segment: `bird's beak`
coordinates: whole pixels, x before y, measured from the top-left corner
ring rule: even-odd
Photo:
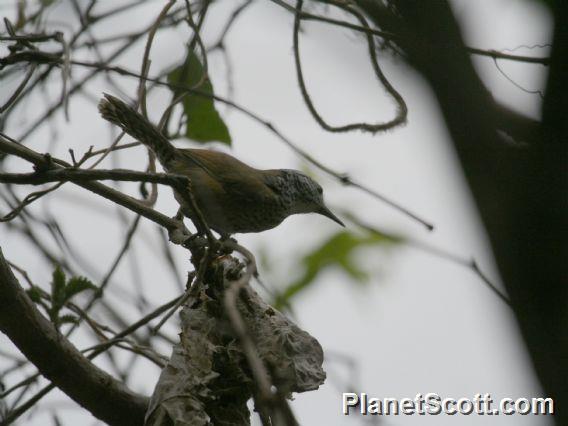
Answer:
[[[345,227],[344,223],[334,214],[325,206],[321,206],[317,213],[321,214],[329,218],[337,223],[342,226]]]

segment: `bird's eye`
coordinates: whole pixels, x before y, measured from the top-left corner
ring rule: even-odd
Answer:
[[[319,194],[323,194],[323,189],[320,187],[318,187],[317,190]]]

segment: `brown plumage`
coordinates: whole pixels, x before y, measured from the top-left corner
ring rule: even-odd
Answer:
[[[228,154],[202,149],[176,149],[168,139],[141,115],[116,97],[106,94],[99,104],[99,110],[105,119],[119,126],[126,132],[153,150],[166,172],[188,176],[191,180],[193,195],[209,227],[225,237],[234,233],[260,232],[275,227],[290,215],[301,213],[318,213],[330,218],[343,226],[342,222],[325,206],[323,199],[323,190],[315,181],[298,171],[285,169],[261,170],[251,167]],[[191,208],[175,190],[174,195],[182,208],[182,212],[196,223],[195,215]]]

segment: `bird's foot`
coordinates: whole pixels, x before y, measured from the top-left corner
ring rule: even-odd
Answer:
[[[220,243],[220,250],[219,250],[221,254],[231,254],[234,250],[235,245],[239,244],[238,243],[236,239],[231,237],[229,234],[221,234]]]
[[[170,218],[178,223],[177,226],[172,229],[168,231],[169,240],[175,244],[181,245],[187,248],[196,244],[204,236],[204,232],[200,232],[199,228],[197,232],[192,234],[186,227],[184,223],[184,215],[181,208],[177,210],[177,214]]]
[[[180,226],[176,226],[176,227],[168,230],[168,237],[171,242],[178,245],[184,245],[188,239],[193,237],[185,227],[182,222]]]

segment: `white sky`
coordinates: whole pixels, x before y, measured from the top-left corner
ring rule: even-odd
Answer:
[[[358,286],[338,270],[328,270],[294,302],[296,321],[319,340],[328,356],[328,381],[318,391],[297,395],[292,405],[302,425],[363,424],[362,418],[341,416],[341,391],[348,391],[345,383],[374,397],[413,397],[418,393],[436,392],[443,397],[472,397],[477,393],[491,393],[494,399],[543,396],[532,372],[510,309],[494,296],[471,271],[405,245],[391,250],[365,249],[356,254],[358,262],[374,274],[366,286]],[[347,209],[378,228],[390,230],[468,258],[472,256],[496,283],[498,276],[453,151],[438,107],[423,79],[403,63],[382,54],[380,62],[387,76],[404,97],[410,109],[408,126],[375,137],[359,133],[333,134],[323,132],[310,116],[298,91],[292,56],[292,15],[266,0],[259,1],[242,15],[226,42],[233,61],[235,100],[273,122],[282,132],[326,164],[347,173],[433,222],[437,228],[432,234],[389,207],[353,189],[343,187],[311,168],[324,187],[331,210]],[[334,125],[356,120],[382,121],[392,116],[395,107],[375,81],[362,40],[349,32],[314,23],[304,23],[301,38],[301,50],[309,92],[322,115]],[[511,0],[453,1],[469,46],[499,49],[550,41],[550,18],[537,2]],[[73,237],[91,265],[108,265],[116,254],[123,229],[116,220],[116,208],[68,184],[44,204]],[[257,235],[243,235],[238,240],[256,253],[265,252],[271,262],[270,270],[260,270],[266,283],[283,286],[301,274],[298,258],[337,231],[337,224],[312,214],[290,218],[277,228]],[[253,166],[265,168],[301,168],[307,166],[263,128],[237,112],[219,107],[234,139],[233,154]],[[90,145],[101,147],[108,143],[109,128],[98,116],[95,105],[82,97],[73,102],[71,124],[58,115],[57,154],[65,157],[68,147],[82,153]],[[178,295],[170,273],[165,272],[154,228],[143,220],[144,235],[134,239],[141,280],[154,307]],[[456,416],[392,417],[384,419],[385,425],[547,425],[546,419],[529,416]],[[475,63],[496,98],[533,117],[539,114],[539,96],[521,92],[501,76],[490,59],[476,58]],[[35,282],[47,284],[51,266],[28,256],[29,245],[2,230],[2,247],[9,260],[27,268]],[[152,53],[152,75],[181,58],[188,31],[180,28],[177,32],[158,33]],[[544,67],[501,62],[503,69],[527,88],[543,88]],[[89,417],[60,393],[53,392],[41,405],[70,407],[61,411],[66,424],[87,424]],[[140,361],[129,387],[149,394],[160,372],[153,366]],[[229,1],[212,8],[203,36],[209,40],[217,34]],[[224,62],[217,56],[210,56],[209,67],[218,94],[226,94]],[[129,13],[128,21],[140,26],[156,15],[162,2],[153,1],[146,7]],[[120,154],[120,167],[142,168],[146,161],[142,148]],[[161,189],[157,208],[170,216],[177,210],[170,191]],[[47,151],[50,132],[47,127],[28,140],[31,148]],[[134,290],[130,264],[126,262],[118,269],[115,280]],[[119,64],[138,70],[142,42]],[[43,425],[50,423],[48,410],[41,410],[22,424]],[[96,34],[127,31],[123,17],[113,26],[101,26]],[[88,91],[98,98],[102,91],[114,92],[104,80],[98,80]],[[185,276],[186,251],[175,248],[180,277]],[[151,97],[156,117],[168,98],[162,95]],[[69,20],[69,11],[59,8],[52,19]],[[347,356],[356,364],[356,372],[337,360]],[[135,319],[138,313],[125,304],[120,308]],[[134,95],[136,81],[127,80],[129,95]],[[39,105],[28,105],[27,114],[36,115]],[[0,335],[1,348],[11,347],[6,338]],[[80,348],[86,336],[78,336],[75,341]],[[169,356],[170,349],[163,344],[161,352]],[[169,333],[175,337],[175,325],[170,323]],[[22,163],[12,162],[10,168],[17,169]],[[97,363],[109,367],[102,357]],[[19,136],[17,128],[10,135]]]

